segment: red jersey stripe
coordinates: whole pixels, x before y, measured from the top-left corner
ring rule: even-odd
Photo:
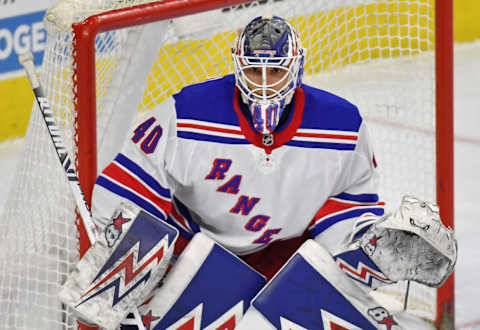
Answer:
[[[309,227],[316,223],[320,219],[332,214],[343,211],[348,211],[349,209],[361,207],[369,208],[384,205],[384,202],[370,203],[347,203],[329,199],[319,210],[314,217],[312,221],[309,226]]]
[[[209,126],[199,124],[187,123],[178,123],[177,126],[178,127],[192,128],[204,130],[211,131],[226,133],[230,134],[243,135],[241,131],[232,129]]]
[[[321,138],[334,139],[353,140],[358,140],[358,136],[346,135],[335,134],[317,133],[304,133],[298,132],[294,135],[297,137],[304,137]]]
[[[107,176],[121,184],[131,189],[139,195],[148,200],[152,202],[160,208],[168,215],[172,209],[172,205],[171,201],[163,199],[146,188],[140,181],[120,167],[116,163],[111,163],[102,173]]]

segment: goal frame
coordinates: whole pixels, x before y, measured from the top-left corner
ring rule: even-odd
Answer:
[[[184,0],[164,0],[166,1],[139,5],[125,9],[118,9],[91,16],[83,21],[72,25],[74,36],[74,100],[74,106],[77,114],[76,125],[77,152],[75,156],[79,175],[79,181],[89,206],[91,205],[92,191],[98,173],[97,162],[96,110],[95,65],[95,39],[98,33],[145,24],[160,20],[168,19],[215,9],[254,2],[253,0],[188,0],[188,6]],[[435,62],[436,136],[436,194],[442,220],[449,227],[454,227],[454,206],[453,191],[454,187],[453,166],[453,6],[453,0],[435,0]],[[454,325],[454,273],[439,290],[438,288],[436,326],[440,329],[452,329]],[[84,228],[79,228],[80,255],[86,252],[90,245]]]
[[[454,145],[453,122],[454,118],[453,83],[453,0],[435,0],[435,69],[436,75],[435,79],[436,119],[436,185],[437,203],[440,208],[440,216],[446,226],[454,227]],[[436,326],[440,329],[453,329],[455,325],[454,318],[454,272],[438,290]]]

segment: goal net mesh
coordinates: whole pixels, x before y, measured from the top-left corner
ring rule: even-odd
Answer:
[[[308,84],[340,95],[358,106],[368,125],[382,179],[380,193],[388,209],[397,207],[403,194],[412,194],[424,199],[435,200],[435,72],[434,68],[435,8],[433,0],[264,0],[249,4],[239,5],[122,29],[99,33],[95,40],[95,85],[96,105],[97,167],[101,169],[112,160],[133,121],[139,114],[147,112],[184,86],[233,72],[231,49],[238,30],[255,16],[273,14],[287,18],[297,29],[307,50],[304,81]],[[25,147],[16,172],[13,187],[0,222],[0,324],[9,329],[73,329],[77,327],[75,319],[56,297],[60,286],[79,257],[78,225],[73,198],[38,109],[33,109],[24,143]],[[77,162],[84,156],[77,149],[77,103],[82,96],[77,93],[78,75],[75,70],[77,57],[82,55],[82,49],[74,49],[75,39],[71,25],[93,15],[114,9],[127,8],[148,1],[122,0],[62,0],[48,11],[45,20],[48,37],[40,76],[67,149]],[[436,291],[412,283],[408,304],[408,312],[434,321],[436,309]],[[393,310],[403,309],[405,282],[374,295]]]

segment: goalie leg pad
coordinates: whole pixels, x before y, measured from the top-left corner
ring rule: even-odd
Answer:
[[[250,329],[330,329],[334,328],[359,329],[375,329],[380,328],[401,329],[397,318],[376,302],[361,289],[340,270],[330,254],[326,250],[313,240],[309,240],[302,245],[288,262],[262,290],[253,301],[251,309],[249,309],[237,329],[243,330]]]
[[[125,317],[131,308],[140,304],[159,282],[165,273],[173,252],[173,247],[178,234],[176,229],[164,222],[142,211],[133,204],[121,204],[114,214],[110,223],[96,241],[77,264],[59,293],[60,299],[74,310],[82,319],[106,329],[114,329]]]
[[[197,233],[184,250],[171,270],[164,279],[162,286],[155,290],[153,298],[150,303],[139,308],[144,320],[149,323],[144,325],[149,329],[233,329],[248,307],[251,300],[266,282],[264,277],[236,256],[219,245],[202,233]]]

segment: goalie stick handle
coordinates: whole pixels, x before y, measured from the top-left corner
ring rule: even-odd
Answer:
[[[77,207],[82,219],[89,239],[91,244],[95,242],[97,234],[96,226],[91,218],[90,210],[89,210],[79,183],[78,177],[68,153],[65,147],[58,127],[55,122],[53,114],[45,94],[35,71],[33,60],[33,56],[31,52],[27,52],[19,55],[18,61],[24,68],[30,83],[44,120],[59,160],[63,168],[71,189]]]
[[[59,129],[56,124],[47,99],[36,73],[33,61],[33,54],[30,52],[19,55],[18,59],[20,64],[24,67],[26,73],[29,80],[36,99],[47,127],[58,157],[69,183],[73,196],[81,217],[91,245],[93,245],[97,237],[97,230],[92,218],[83,193],[79,183],[78,177],[68,153],[64,145],[62,137],[60,135]],[[141,330],[145,329],[137,309],[135,307],[133,311],[135,318],[134,324]]]

